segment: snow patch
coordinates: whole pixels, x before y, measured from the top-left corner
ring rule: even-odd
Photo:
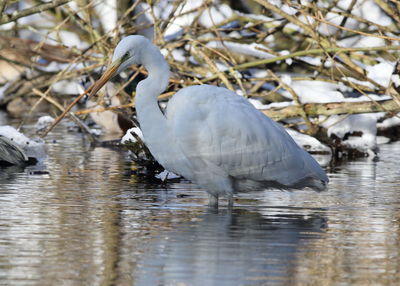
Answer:
[[[89,47],[89,43],[82,41],[76,33],[63,30],[58,30],[55,32],[50,32],[48,38],[50,39],[46,42],[48,42],[53,45],[55,41],[57,43],[61,42],[64,46],[71,47],[75,47],[81,50],[83,50]]]
[[[45,129],[49,126],[54,122],[54,118],[50,116],[46,115],[39,118],[34,127],[37,131],[41,131]]]
[[[318,66],[320,66],[322,62],[321,63],[321,59],[317,57],[303,56],[301,57],[297,57],[301,60],[311,65]]]
[[[128,130],[127,130],[126,134],[122,137],[121,142],[122,144],[126,144],[130,142],[135,142],[137,141],[135,137],[131,134],[133,133],[137,135],[143,142],[143,139],[144,141],[142,132],[139,127],[134,127]]]
[[[366,67],[367,75],[368,77],[383,86],[386,87],[388,86],[394,69],[395,63],[393,62],[382,62],[380,63],[372,66],[368,66]]]
[[[247,44],[236,43],[232,42],[226,41],[222,43],[218,41],[210,41],[206,46],[210,48],[212,48],[221,49],[226,48],[233,52],[256,57],[265,59],[274,58],[275,56],[267,52],[263,51],[265,48],[263,45],[255,43]]]
[[[386,144],[390,142],[390,138],[383,136],[379,136],[375,137],[377,138],[377,145],[381,145]]]
[[[28,157],[32,157],[38,159],[38,160],[45,157],[44,140],[38,139],[32,140],[11,126],[7,125],[5,126],[0,126],[0,135],[6,137],[14,142],[23,149]]]
[[[63,94],[72,94],[74,95],[82,93],[84,91],[82,87],[82,85],[75,81],[63,80],[56,82],[52,85],[52,90],[55,92]]]
[[[393,74],[391,77],[391,79],[395,87],[399,87],[400,85],[400,78],[399,74]],[[1,97],[1,93],[0,95]]]
[[[157,178],[163,181],[166,181],[168,179],[172,179],[179,178],[181,177],[177,175],[172,172],[170,172],[166,170],[163,171],[155,176]]]
[[[219,4],[217,7],[213,6],[206,10],[202,13],[199,19],[199,23],[204,26],[204,27],[209,28],[219,23],[232,16],[233,12],[231,8],[228,5],[224,4]],[[202,2],[197,0],[193,2]]]
[[[384,129],[390,128],[396,126],[400,126],[400,113],[398,113],[397,116],[394,116],[390,118],[384,120],[383,122],[377,123],[377,128]]]
[[[344,138],[346,134],[347,134],[359,131],[363,134],[360,136],[350,136],[345,140],[342,141],[344,145],[346,145],[351,148],[357,149],[363,152],[367,152],[376,148],[377,144],[376,138],[377,128],[377,120],[385,114],[383,113],[374,113],[370,114],[342,115],[338,115],[332,116],[326,121],[321,125],[327,129],[328,136],[331,136],[333,134],[342,139]]]
[[[299,97],[302,103],[323,103],[343,101],[344,97],[342,93],[338,90],[338,85],[333,83],[318,81],[317,80],[313,81],[306,80],[304,81],[293,81],[290,85]],[[292,98],[291,94],[287,90],[283,94],[285,97]]]
[[[280,53],[280,55],[285,56],[290,54],[291,53],[287,50],[282,50]],[[289,58],[285,60],[286,64],[291,65],[293,63],[293,59],[291,58]]]
[[[293,138],[296,143],[304,149],[309,152],[319,152],[324,153],[331,154],[331,149],[327,146],[315,138],[311,136],[301,133],[290,128],[285,128],[289,135]]]
[[[281,76],[281,81],[285,84],[289,86],[292,84],[292,80],[290,75],[286,74],[285,74]]]
[[[95,8],[105,32],[109,32],[115,29],[117,24],[117,1],[115,0],[104,0],[96,3]]]
[[[175,49],[171,51],[171,55],[172,55],[175,61],[184,62],[186,61],[185,52],[181,49]]]
[[[338,41],[338,45],[342,47],[356,48],[371,47],[375,47],[384,46],[385,44],[385,40],[381,38],[366,36],[361,36],[357,37],[354,37],[348,38]]]
[[[31,140],[23,134],[16,130],[14,127],[6,125],[7,126],[0,126],[0,135],[4,136],[13,141],[17,144],[21,146],[23,146],[27,144],[35,144],[37,143]]]

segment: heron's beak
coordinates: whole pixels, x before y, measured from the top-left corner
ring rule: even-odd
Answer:
[[[118,69],[124,61],[123,58],[119,58],[110,64],[110,65],[103,74],[100,79],[96,81],[92,87],[90,92],[89,97],[96,94],[115,74]]]

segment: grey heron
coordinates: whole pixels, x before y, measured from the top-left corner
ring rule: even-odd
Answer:
[[[208,192],[210,206],[218,206],[218,197],[225,195],[232,206],[234,192],[260,191],[268,188],[297,189],[308,187],[318,190],[324,190],[329,180],[324,171],[311,155],[298,146],[282,126],[269,118],[254,107],[244,98],[225,88],[209,85],[196,85],[180,89],[169,101],[165,113],[161,111],[156,97],[167,88],[170,73],[169,66],[158,48],[143,36],[133,35],[123,38],[115,48],[111,64],[98,81],[93,86],[90,95],[94,95],[109,79],[134,64],[141,64],[148,70],[148,76],[137,85],[135,101],[137,116],[144,138],[145,143],[156,160],[167,170],[180,175],[197,184]]]

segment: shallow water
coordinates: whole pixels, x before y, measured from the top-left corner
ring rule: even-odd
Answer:
[[[287,192],[271,191],[238,197],[232,211],[223,206],[218,211],[207,209],[207,195],[195,186],[185,181],[177,181],[164,185],[135,176],[136,166],[130,162],[125,152],[106,148],[92,148],[81,134],[67,133],[63,127],[48,135],[47,157],[43,164],[22,169],[12,167],[0,170],[0,285],[398,285],[400,281],[400,143],[381,146],[380,160],[375,162],[366,158],[329,169],[330,184],[328,192],[318,193],[310,191]]]

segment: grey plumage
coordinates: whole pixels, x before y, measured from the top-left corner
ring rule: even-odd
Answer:
[[[123,38],[115,49],[112,63],[92,89],[91,94],[95,93],[113,76],[134,64],[141,64],[149,71],[149,76],[137,85],[135,101],[137,116],[144,137],[144,141],[155,158],[165,169],[181,175],[204,188],[210,195],[210,205],[216,206],[220,195],[227,196],[231,205],[233,193],[276,187],[286,189],[310,187],[319,190],[324,189],[329,180],[320,166],[308,153],[298,146],[284,128],[257,110],[244,98],[225,88],[208,85],[191,86],[179,90],[169,101],[165,114],[160,110],[157,98],[167,87],[169,80],[169,67],[159,49],[147,39],[141,36],[134,35]]]

